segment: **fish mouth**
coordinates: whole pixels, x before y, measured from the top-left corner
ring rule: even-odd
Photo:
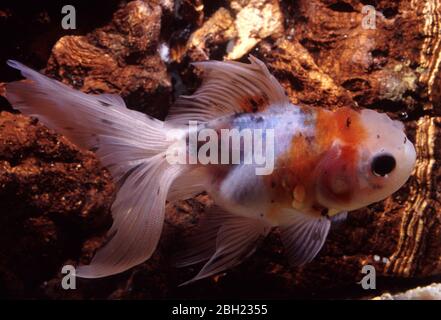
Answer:
[[[409,176],[410,176],[414,169],[416,164],[417,157],[416,150],[414,144],[409,141],[409,139],[407,139],[405,149],[405,154],[407,159],[409,159],[409,174],[408,172]]]

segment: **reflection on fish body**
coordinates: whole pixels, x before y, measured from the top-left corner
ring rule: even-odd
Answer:
[[[146,260],[153,254],[161,234],[166,200],[172,201],[189,198],[205,190],[214,198],[215,206],[209,209],[190,245],[180,256],[179,265],[185,266],[205,261],[203,268],[190,282],[213,275],[235,266],[251,255],[273,227],[278,227],[291,262],[295,265],[302,265],[312,260],[320,250],[327,236],[332,219],[345,216],[345,212],[357,209],[388,197],[405,183],[412,171],[415,161],[415,149],[405,134],[403,125],[376,111],[342,108],[335,111],[297,106],[290,103],[281,86],[261,61],[251,56],[249,64],[234,62],[200,62],[195,65],[204,70],[204,82],[194,95],[179,98],[167,119],[163,122],[127,108],[121,98],[115,95],[87,95],[40,74],[15,61],[10,61],[9,65],[21,71],[30,81],[7,84],[7,97],[15,108],[26,114],[38,117],[43,123],[65,135],[81,147],[95,150],[104,165],[109,169],[118,185],[118,194],[111,208],[114,222],[109,232],[112,236],[106,245],[97,251],[90,265],[79,266],[77,276],[88,278],[104,277],[124,271]],[[265,141],[267,150],[272,142],[274,167],[267,175],[256,175],[256,163],[170,163],[167,159],[171,146],[187,146],[189,139],[189,121],[200,123],[197,129],[208,128],[219,132],[225,129],[274,131],[274,139]]]

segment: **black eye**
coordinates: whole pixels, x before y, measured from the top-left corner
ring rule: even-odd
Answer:
[[[376,175],[380,176],[384,176],[388,174],[393,171],[396,165],[396,161],[394,157],[391,155],[387,154],[383,154],[381,155],[375,156],[372,162],[371,166],[372,172]]]

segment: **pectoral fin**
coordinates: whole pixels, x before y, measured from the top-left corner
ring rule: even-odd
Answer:
[[[290,263],[295,266],[302,265],[312,261],[321,249],[325,241],[331,225],[329,218],[325,217],[312,217],[302,213],[291,211],[286,220],[280,227],[282,240],[284,244]]]
[[[198,274],[192,279],[182,284],[185,285],[193,282],[219,273],[225,270],[236,266],[253,254],[258,246],[271,230],[271,226],[264,220],[238,216],[230,214],[217,207],[209,213],[212,214],[218,214],[205,221],[204,226],[193,240],[192,247],[181,257],[179,266],[184,266],[203,261],[208,260]]]
[[[331,221],[333,226],[338,226],[340,225],[347,219],[348,213],[347,211],[342,211],[331,217],[330,218]]]

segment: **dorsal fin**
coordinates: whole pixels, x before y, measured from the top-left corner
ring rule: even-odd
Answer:
[[[193,64],[204,71],[202,86],[197,90],[195,94],[190,96],[181,96],[172,108],[167,120],[178,125],[187,125],[189,120],[204,122],[223,116],[236,113],[251,112],[255,112],[264,110],[271,106],[283,106],[288,105],[289,101],[283,89],[275,77],[271,75],[264,63],[255,57],[250,56],[250,64],[230,61],[226,62],[216,61],[197,62]]]

